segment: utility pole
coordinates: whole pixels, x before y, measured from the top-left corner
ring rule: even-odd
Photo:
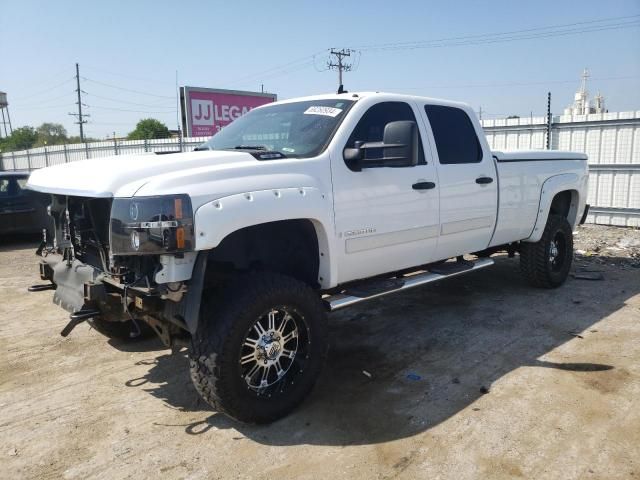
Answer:
[[[339,94],[345,92],[343,86],[343,71],[346,72],[352,69],[352,64],[346,64],[343,62],[343,58],[351,56],[352,51],[350,49],[346,49],[336,50],[332,48],[330,51],[330,55],[335,56],[337,62],[328,62],[326,66],[330,69],[337,69],[338,71],[339,84],[338,91]]]
[[[79,69],[79,65],[80,64],[76,63],[76,79],[77,87],[76,91],[77,93],[77,97],[78,113],[69,113],[69,115],[77,117],[77,121],[75,123],[79,125],[80,135],[80,139],[83,144],[84,142],[84,137],[83,124],[88,122],[82,117],[88,117],[91,115],[85,114],[83,116],[82,110],[83,102],[82,104],[81,94]]]

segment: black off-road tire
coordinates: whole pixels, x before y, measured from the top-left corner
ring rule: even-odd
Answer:
[[[542,237],[538,242],[532,243],[520,242],[520,269],[526,280],[535,287],[548,288],[556,288],[564,283],[569,273],[573,257],[573,236],[571,226],[563,216],[551,214],[548,218]],[[555,262],[551,261],[553,244],[554,242],[558,251]]]
[[[267,272],[260,272],[236,276],[227,286],[213,293],[205,291],[201,306],[200,323],[197,331],[193,336],[189,354],[191,378],[196,389],[203,399],[216,410],[244,423],[269,423],[285,416],[298,406],[311,391],[320,373],[327,354],[327,326],[325,309],[318,294],[305,284],[288,276]],[[246,350],[243,345],[248,335],[252,333],[255,322],[269,312],[279,308],[287,310],[300,317],[301,328],[306,328],[305,349],[299,349],[285,376],[270,387],[272,394],[262,393],[250,387],[243,373],[240,358]]]
[[[87,320],[90,326],[100,333],[108,338],[124,341],[141,341],[152,337],[155,333],[151,327],[143,321],[139,320],[136,322],[139,328],[139,331],[131,320],[123,322],[112,322],[103,320],[98,317]]]

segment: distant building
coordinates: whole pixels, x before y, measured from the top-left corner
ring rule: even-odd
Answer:
[[[580,89],[575,94],[573,104],[564,109],[564,115],[585,115],[595,113],[606,113],[604,97],[599,92],[594,98],[592,103],[590,100],[586,85],[589,74],[588,70],[585,68],[582,75],[582,80]]]

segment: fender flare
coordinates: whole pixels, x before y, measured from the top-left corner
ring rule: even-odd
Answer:
[[[576,192],[576,198],[572,198],[569,214],[569,223],[573,226],[577,217],[578,208],[580,203],[585,200],[580,198],[580,176],[574,173],[567,173],[550,177],[542,185],[539,204],[536,221],[530,236],[522,241],[534,243],[540,240],[543,234],[546,223],[550,212],[552,201],[557,194],[563,191],[571,191]]]
[[[331,254],[331,240],[334,227],[332,197],[315,187],[302,187],[297,187],[255,191],[231,195],[208,202],[198,208],[194,215],[196,243],[196,250],[209,250],[218,246],[222,240],[232,233],[243,228],[277,221],[303,219],[311,221],[316,232],[320,257],[320,264],[318,281],[323,289],[333,286],[337,280],[336,256]]]

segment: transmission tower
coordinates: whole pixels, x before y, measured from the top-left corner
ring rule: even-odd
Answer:
[[[352,64],[345,63],[343,59],[351,56],[352,50],[348,49],[344,49],[338,50],[332,48],[329,54],[335,57],[335,61],[329,61],[327,64],[328,69],[336,69],[338,72],[339,83],[338,92],[339,94],[345,92],[343,86],[343,73],[352,70]]]
[[[79,125],[80,138],[81,142],[85,142],[84,135],[83,125],[87,123],[86,117],[90,117],[90,114],[82,114],[82,106],[88,107],[87,105],[82,103],[81,94],[87,92],[82,91],[80,87],[79,65],[80,64],[76,63],[76,69],[77,97],[78,113],[69,113],[69,115],[76,117],[77,121],[75,123]]]
[[[4,137],[6,138],[13,133],[12,130],[11,120],[10,118],[8,106],[7,95],[5,92],[0,92],[0,111],[2,115],[2,125],[4,128]],[[7,134],[7,124],[9,125],[9,130]],[[0,129],[0,137],[2,136],[2,132]],[[5,111],[6,113],[6,119],[5,116]]]

